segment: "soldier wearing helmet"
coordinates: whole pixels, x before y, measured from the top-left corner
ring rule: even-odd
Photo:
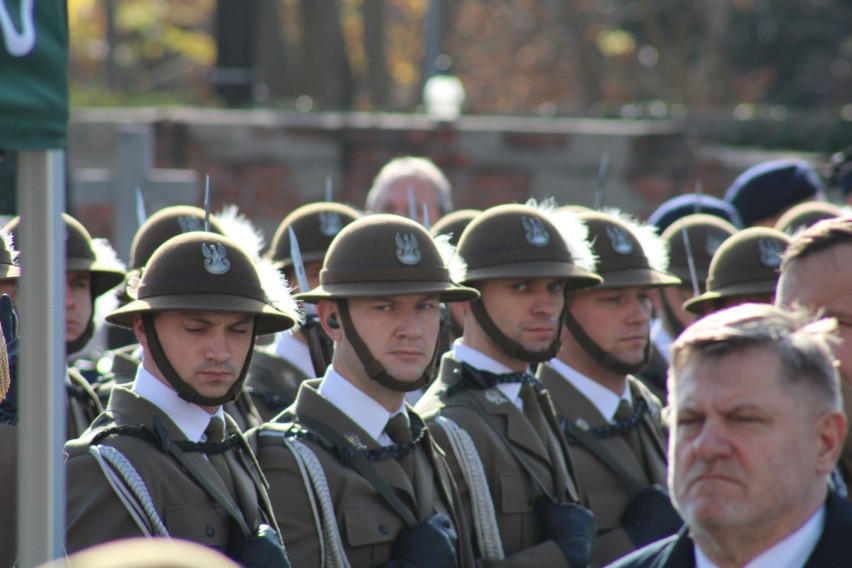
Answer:
[[[684,310],[700,315],[706,315],[725,308],[745,303],[773,303],[782,257],[791,240],[788,235],[776,229],[761,227],[749,227],[726,240],[718,249],[714,255],[709,268],[705,292],[683,303]]]
[[[669,346],[683,330],[697,319],[697,315],[683,309],[683,303],[696,295],[704,292],[710,263],[714,254],[724,241],[735,234],[737,230],[733,225],[713,215],[701,213],[687,215],[669,225],[662,233],[661,237],[669,251],[669,271],[682,281],[679,286],[661,286],[651,292],[656,316],[651,328],[652,355],[648,366],[637,375],[662,401],[666,401],[666,379],[669,357]]]
[[[400,216],[377,214],[356,220],[343,229],[332,242],[320,273],[320,285],[295,297],[316,306],[324,330],[334,341],[333,359],[323,378],[302,382],[295,403],[257,433],[258,459],[270,484],[270,495],[295,565],[322,566],[322,558],[339,558],[342,565],[399,567],[406,566],[442,567],[474,565],[469,535],[449,471],[421,418],[404,401],[405,394],[430,382],[436,356],[440,320],[439,303],[476,299],[477,291],[453,284],[448,263],[435,241],[421,225]]]
[[[292,328],[298,313],[280,274],[270,266],[265,271],[233,241],[210,232],[194,232],[171,238],[154,252],[132,296],[136,299],[106,316],[110,323],[133,329],[145,352],[132,385],[115,385],[106,411],[83,436],[66,444],[68,495],[66,543],[70,552],[103,542],[134,536],[155,535],[192,540],[223,551],[236,560],[251,565],[254,554],[268,554],[282,563],[257,565],[287,566],[261,475],[253,455],[235,422],[221,407],[240,394],[256,336]]]
[[[168,206],[156,212],[142,224],[134,237],[131,247],[129,269],[119,293],[123,305],[133,300],[126,293],[138,284],[146,265],[158,247],[171,238],[183,234],[205,230],[205,224],[209,232],[224,235],[226,225],[218,216],[212,215],[208,216],[204,210],[198,207],[187,205]],[[143,348],[136,340],[132,330],[115,326],[110,331],[118,330],[123,333],[132,335],[135,341],[122,347],[105,352],[97,363],[98,379],[94,387],[102,403],[106,403],[114,385],[133,382],[143,357]],[[225,410],[237,423],[242,431],[258,425],[264,421],[248,396],[241,396],[225,404]]]
[[[93,239],[83,225],[70,215],[62,213],[66,240],[65,316],[64,320],[65,328],[66,355],[69,360],[89,343],[95,332],[95,301],[120,283],[124,276],[124,268],[106,239]],[[66,439],[78,437],[103,410],[100,401],[87,380],[72,366],[66,374]],[[21,222],[20,217],[16,217],[7,225],[6,230],[15,235]]]
[[[459,254],[469,267],[462,283],[478,288],[481,298],[466,304],[464,332],[441,361],[439,377],[415,407],[425,415],[445,451],[463,495],[467,495],[476,527],[477,547],[483,559],[497,564],[504,560],[513,566],[586,566],[594,529],[590,511],[577,504],[580,496],[570,452],[559,429],[548,393],[531,373],[530,364],[547,361],[558,352],[565,290],[597,285],[602,280],[591,271],[594,265],[579,222],[563,235],[544,210],[528,205],[500,205],[484,211],[465,228],[459,243]]]
[[[584,500],[589,503],[595,517],[597,532],[592,555],[592,566],[601,566],[649,542],[676,532],[681,523],[664,489],[666,482],[666,439],[662,429],[660,401],[633,375],[647,365],[650,349],[651,291],[658,288],[679,285],[681,280],[666,271],[668,262],[665,245],[652,226],[642,225],[614,211],[581,213],[579,217],[586,223],[598,262],[596,269],[604,281],[598,288],[568,292],[562,349],[554,359],[539,367],[537,376],[549,391],[571,449]]]
[[[259,348],[253,358],[247,384],[254,403],[264,420],[270,420],[293,402],[301,382],[323,373],[330,362],[328,355],[331,349],[331,341],[322,330],[318,321],[308,318],[299,330],[277,333],[273,345],[266,348]],[[297,208],[284,218],[276,231],[266,256],[285,276],[288,281],[298,286],[298,281],[291,251],[293,244],[290,238],[290,230],[295,234],[309,289],[316,287],[319,283],[319,272],[328,249],[334,237],[347,225],[361,216],[355,209],[342,204],[327,202],[317,202]],[[321,346],[320,353],[310,353],[308,333],[316,335],[315,349]],[[315,369],[312,359],[319,357],[323,359],[322,370]]]

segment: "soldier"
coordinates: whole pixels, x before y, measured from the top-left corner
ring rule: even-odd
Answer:
[[[206,224],[209,232],[224,235],[226,231],[225,224],[216,216],[207,216],[204,210],[194,206],[179,205],[163,208],[145,221],[135,235],[131,245],[130,264],[124,287],[120,292],[124,303],[132,300],[127,295],[127,289],[136,286],[149,260],[158,247],[174,236],[204,230]],[[107,402],[114,384],[123,384],[132,382],[143,359],[143,350],[139,343],[135,341],[128,345],[106,352],[98,362],[97,367],[100,374],[95,389],[103,404]],[[241,431],[245,431],[262,423],[263,419],[249,396],[245,392],[234,400],[225,403],[225,410],[237,423]],[[130,330],[122,329],[125,333]]]
[[[649,225],[643,226],[615,213],[590,212],[578,216],[589,227],[589,239],[598,258],[596,271],[605,281],[595,289],[568,292],[562,348],[555,358],[539,367],[537,377],[549,392],[569,443],[583,497],[594,514],[597,534],[593,548],[592,566],[601,566],[649,542],[676,532],[681,523],[664,490],[666,479],[666,438],[661,426],[661,403],[634,375],[647,364],[650,352],[651,291],[662,287],[679,285],[681,280],[666,271],[668,260],[664,243]]]
[[[591,255],[579,222],[567,242],[545,212],[534,206],[502,205],[486,210],[469,224],[461,236],[458,252],[469,268],[462,283],[476,286],[482,298],[468,303],[463,334],[441,361],[439,376],[416,406],[428,421],[447,457],[475,525],[478,549],[482,558],[491,563],[515,566],[586,566],[594,530],[590,511],[576,504],[580,498],[570,454],[555,415],[549,395],[530,372],[530,365],[551,359],[559,349],[565,289],[594,286],[602,280],[591,271]]]
[[[231,558],[252,566],[286,566],[285,559],[261,474],[250,449],[233,419],[221,409],[241,392],[256,335],[281,331],[294,325],[297,312],[286,285],[273,267],[262,272],[242,249],[227,238],[208,232],[193,232],[170,239],[154,252],[132,297],[137,299],[107,315],[108,322],[133,329],[145,351],[132,386],[115,385],[106,411],[83,436],[66,444],[68,489],[66,544],[70,552],[96,544],[133,536],[167,536],[195,541],[227,553]],[[252,564],[264,554],[277,561]]]
[[[836,318],[840,324],[839,343],[833,347],[838,361],[844,405],[847,416],[852,416],[852,217],[844,216],[819,222],[796,236],[785,253],[781,267],[776,304],[786,308],[800,306],[813,312]],[[846,485],[852,485],[852,435],[847,435],[839,463],[839,470]]]
[[[729,223],[738,230],[744,227],[742,220],[736,208],[729,203],[715,196],[699,193],[689,193],[679,195],[668,200],[658,207],[648,218],[648,223],[656,227],[659,234],[664,233],[672,224],[676,224],[680,219],[688,215],[696,214],[711,215]]]
[[[774,228],[791,236],[791,237],[824,219],[838,217],[844,214],[844,210],[834,204],[818,201],[814,202],[812,201],[799,204],[791,208],[779,218]]]
[[[651,334],[652,348],[651,359],[647,367],[638,374],[638,378],[644,382],[660,400],[666,401],[666,374],[668,366],[668,352],[670,344],[686,327],[695,321],[697,315],[683,309],[683,303],[695,296],[705,292],[709,268],[713,256],[723,242],[736,233],[734,226],[715,216],[704,214],[690,214],[670,225],[661,236],[669,251],[669,271],[683,282],[678,286],[666,286],[652,291],[651,297],[657,317],[652,323]]]
[[[422,209],[425,205],[431,224],[453,210],[452,189],[444,173],[428,158],[407,156],[393,159],[382,168],[376,177],[366,197],[365,210],[369,213],[391,213],[407,217],[413,213],[419,222],[425,222]]]
[[[782,255],[790,242],[790,236],[775,229],[760,227],[750,227],[739,232],[725,241],[717,250],[711,262],[707,279],[705,292],[685,302],[682,307],[687,311],[700,315],[705,315],[724,308],[747,302],[772,303],[775,295],[775,288],[778,278]]]
[[[673,345],[669,391],[671,427],[669,489],[686,523],[678,534],[650,545],[613,564],[612,568],[770,567],[813,568],[849,566],[852,506],[829,488],[829,476],[841,450],[847,426],[830,346],[837,322],[814,322],[802,313],[765,304],[744,304],[709,315],[688,328]]]
[[[95,300],[122,282],[125,272],[114,251],[104,239],[93,239],[83,225],[68,214],[62,214],[66,238],[65,329],[66,357],[70,357],[84,348],[95,333],[94,309]],[[71,439],[80,435],[103,410],[100,400],[86,379],[75,368],[69,367],[65,379],[67,399],[66,410],[66,439]],[[20,223],[20,217],[16,217],[5,228],[14,235]]]
[[[453,284],[446,262],[426,230],[413,221],[394,215],[374,215],[352,222],[333,240],[320,275],[320,285],[296,298],[316,304],[321,324],[335,344],[333,362],[322,379],[302,382],[294,405],[258,431],[258,459],[270,485],[270,496],[296,566],[473,566],[473,561],[467,524],[457,509],[458,500],[448,469],[421,418],[404,403],[404,394],[429,382],[435,361],[440,316],[437,303],[467,300],[477,297],[476,291]]]
[[[247,384],[252,398],[264,421],[270,420],[293,402],[301,382],[324,373],[329,362],[330,341],[321,328],[318,322],[307,319],[300,330],[277,333],[273,345],[268,348],[258,348],[253,356]],[[319,273],[329,246],[335,236],[347,225],[361,216],[355,209],[342,204],[326,202],[318,202],[297,208],[285,217],[277,229],[266,256],[285,276],[288,282],[298,284],[291,251],[290,229],[296,235],[308,285],[311,289],[319,285]],[[310,353],[308,334],[314,334],[316,339],[314,349],[321,348],[319,353]],[[315,369],[312,360],[318,357],[324,360],[321,364],[322,369]]]

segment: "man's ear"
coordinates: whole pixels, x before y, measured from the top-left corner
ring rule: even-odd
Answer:
[[[317,311],[320,325],[329,338],[336,342],[340,340],[343,336],[342,324],[340,320],[339,309],[337,303],[332,300],[321,300],[317,305]]]
[[[819,415],[816,419],[816,429],[818,445],[817,456],[817,472],[828,475],[833,469],[841,454],[847,432],[847,423],[845,415],[839,411],[830,411]]]
[[[147,337],[145,329],[142,321],[142,317],[139,313],[134,316],[133,326],[133,330],[137,340],[143,348],[145,352],[148,352]]]

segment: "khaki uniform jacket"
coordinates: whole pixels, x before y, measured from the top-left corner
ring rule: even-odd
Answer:
[[[66,384],[66,440],[78,438],[104,410],[98,396],[85,378],[74,369],[69,368],[67,372],[69,380]]]
[[[318,458],[328,483],[336,522],[345,552],[353,567],[371,567],[389,560],[395,539],[406,526],[401,517],[354,468],[343,465],[336,455],[313,440],[300,439]],[[251,435],[257,446],[258,461],[269,483],[269,494],[293,567],[321,567],[320,550],[320,522],[311,503],[315,497],[309,481],[304,479],[290,449],[283,444],[283,434],[290,426],[280,422],[266,424]],[[459,537],[457,548],[460,567],[474,566],[466,520],[457,515],[458,497],[449,472],[431,437],[428,433],[414,453],[415,469],[413,485],[398,461],[392,458],[371,462],[379,474],[414,515],[418,522],[426,521],[438,512],[448,515]],[[303,382],[293,406],[279,418],[304,416],[322,420],[325,425],[342,434],[352,443],[374,449],[382,446],[317,391],[321,379]]]
[[[133,344],[105,353],[101,360],[106,359],[111,361],[111,371],[102,377],[94,387],[95,391],[103,404],[109,400],[114,385],[123,385],[128,389],[135,378],[138,366],[142,363],[136,355],[139,344]],[[224,411],[235,420],[240,431],[244,432],[263,423],[263,419],[255,406],[244,385],[243,392],[236,400],[226,403],[223,407]]]
[[[107,410],[83,437],[66,443],[67,515],[66,547],[69,553],[103,542],[143,535],[108,481],[89,449],[95,435],[102,430],[115,426],[146,427],[152,430],[154,417],[159,415],[171,440],[185,440],[183,433],[158,407],[122,386],[115,386]],[[222,551],[226,549],[232,520],[224,509],[173,456],[161,451],[153,442],[129,435],[114,435],[102,439],[98,444],[118,448],[131,463],[146,485],[158,514],[172,537],[194,541]],[[269,512],[268,499],[254,458],[245,443],[224,453],[239,497],[237,505],[250,529],[255,530],[261,522],[274,523],[260,509],[264,505]],[[214,467],[202,453],[186,452],[186,457],[197,471],[228,496],[228,490]],[[237,432],[233,420],[226,420],[228,435]]]
[[[520,454],[556,502],[576,502],[578,493],[568,447],[560,432],[548,393],[540,393],[538,400],[548,421],[549,449],[545,447],[529,420],[518,407],[503,396],[497,389],[483,390],[465,389],[448,399],[444,389],[457,381],[453,373],[459,364],[447,354],[442,359],[438,378],[414,407],[427,421],[437,441],[447,453],[447,458],[467,511],[471,511],[470,492],[464,479],[458,458],[454,455],[444,428],[435,425],[436,418],[442,415],[452,420],[470,435],[478,451],[487,479],[506,560],[489,562],[492,566],[527,566],[550,567],[567,566],[567,561],[554,541],[543,540],[533,503],[544,492],[507,446],[505,439]],[[484,421],[482,415],[470,406],[476,406],[487,417],[488,425]]]
[[[636,549],[623,529],[619,527],[621,517],[627,505],[635,494],[626,481],[581,443],[571,442],[571,449],[583,494],[583,499],[594,513],[598,535],[593,547],[592,561],[594,566],[602,566]],[[647,471],[623,437],[617,436],[599,440],[601,446],[607,451],[630,473],[641,486],[646,487],[654,483],[666,486],[667,472],[666,441],[661,425],[659,400],[639,381],[633,377],[627,377],[634,400],[645,399],[649,409],[643,416],[639,426],[640,439],[647,463]],[[538,368],[538,377],[550,392],[560,420],[565,420],[574,428],[586,429],[609,425],[609,419],[601,415],[592,402],[549,364],[544,364]]]
[[[297,367],[288,360],[262,349],[255,349],[253,354],[246,384],[246,389],[263,422],[269,421],[295,401],[299,386],[303,381],[314,378],[307,376]]]

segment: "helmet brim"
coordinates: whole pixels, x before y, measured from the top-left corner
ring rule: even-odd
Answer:
[[[441,302],[453,302],[472,301],[479,298],[479,292],[474,288],[459,286],[443,282],[403,281],[401,282],[358,282],[321,285],[308,292],[294,295],[295,299],[310,303],[317,303],[321,300],[328,299],[363,298],[437,293]]]

